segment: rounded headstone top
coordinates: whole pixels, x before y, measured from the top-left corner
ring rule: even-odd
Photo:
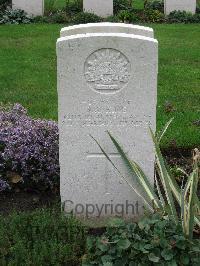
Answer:
[[[96,33],[122,33],[140,35],[152,38],[154,38],[154,32],[152,28],[136,25],[120,23],[103,22],[101,23],[95,23],[81,24],[62,28],[60,34],[61,38],[62,37],[79,34]]]

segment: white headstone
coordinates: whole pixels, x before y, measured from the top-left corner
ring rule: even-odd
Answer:
[[[77,34],[94,33],[110,33],[108,32],[117,33],[124,33],[131,34],[140,35],[153,38],[154,37],[154,33],[152,28],[141,26],[129,24],[119,23],[101,22],[103,23],[92,23],[76,25],[62,28],[61,31],[60,36],[63,37]]]
[[[107,17],[113,15],[113,0],[83,0],[83,8],[84,12],[94,13],[95,14],[102,17]]]
[[[165,9],[165,14],[167,15],[176,10],[177,11],[183,11],[190,12],[194,14],[195,14],[196,10],[196,0],[166,0],[164,1]]]
[[[44,12],[44,0],[12,0],[12,8],[15,9],[20,9],[25,11],[28,15],[35,16],[42,16]]]
[[[131,180],[133,186],[138,187],[131,178],[119,155],[113,145],[106,132],[108,130],[117,138],[124,148],[129,158],[138,162],[153,183],[154,171],[154,155],[152,142],[148,132],[149,125],[155,131],[156,125],[157,80],[158,58],[158,45],[155,39],[137,35],[120,33],[90,33],[69,36],[60,38],[57,42],[59,117],[60,149],[61,187],[61,199],[64,204],[66,213],[72,211],[75,215],[88,218],[94,218],[97,223],[115,215],[121,216],[125,218],[136,217],[142,214],[144,202],[126,183],[107,160],[95,142],[91,139],[90,134],[100,142],[124,175]]]

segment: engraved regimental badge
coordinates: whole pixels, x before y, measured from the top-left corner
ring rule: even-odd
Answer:
[[[101,93],[114,93],[118,91],[124,87],[128,83],[130,76],[130,62],[124,54],[117,50],[109,48],[109,49],[104,48],[96,51],[90,55],[87,59],[85,63],[84,73],[87,82],[91,88]]]

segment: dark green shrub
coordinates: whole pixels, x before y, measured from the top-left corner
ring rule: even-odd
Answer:
[[[83,0],[66,0],[65,10],[67,14],[73,14],[82,12],[83,8]]]
[[[198,14],[193,15],[193,22],[196,23],[200,23],[200,13],[196,13]]]
[[[33,18],[33,22],[36,23],[50,23],[50,21],[49,16],[36,16]]]
[[[72,18],[71,22],[74,24],[78,24],[93,23],[101,22],[102,20],[102,18],[92,13],[82,12],[81,12],[77,14]]]
[[[0,12],[0,24],[28,24],[32,22],[32,18],[27,15],[23,10],[13,10],[9,7],[6,7],[8,8],[4,11]]]
[[[11,6],[12,2],[11,0],[0,0],[0,11],[4,11],[7,7],[7,6]]]
[[[164,14],[159,11],[160,10],[146,9],[144,13],[144,17],[146,22],[157,23],[163,22],[165,19],[165,18]]]
[[[182,236],[182,230],[180,225],[176,225],[173,221],[162,218],[160,215],[156,214],[150,217],[146,217],[137,224],[135,223],[128,223],[126,224],[122,221],[117,221],[107,228],[104,236],[88,238],[87,245],[87,255],[85,256],[83,265],[88,266],[96,265],[101,266],[105,265],[136,266],[142,265],[146,266],[151,265],[178,265],[176,266],[190,265],[194,266],[200,265],[200,239],[191,242]]]
[[[114,16],[110,16],[105,19],[106,22],[111,22],[115,23],[120,22],[118,15],[112,15]]]
[[[174,11],[170,13],[167,17],[167,21],[170,23],[191,23],[196,22],[195,19],[196,21],[196,16],[189,12],[183,11]],[[197,18],[198,20],[198,15]]]
[[[69,15],[68,17],[66,13],[67,12],[61,11],[63,10],[59,10],[55,13],[50,14],[52,15],[44,16],[38,16],[34,17],[33,21],[36,23],[58,23],[62,24],[65,23],[69,23],[70,21]]]
[[[130,1],[128,0],[114,0],[113,3],[114,7],[113,5],[114,9],[114,14],[120,13],[118,12],[122,10],[127,10],[131,8]]]
[[[62,11],[57,11],[57,12],[51,15],[50,18],[51,23],[69,23],[70,20],[66,13]]]
[[[27,266],[32,265],[36,266],[47,265],[66,265],[75,266],[80,265],[81,257],[85,251],[85,242],[86,238],[85,234],[85,230],[81,223],[76,220],[72,217],[67,217],[62,214],[58,207],[58,211],[45,209],[27,213],[13,214],[5,218],[0,216],[0,265],[20,265]]]
[[[138,21],[139,19],[139,18],[136,14],[131,11],[127,10],[123,10],[119,12],[117,16],[120,22],[129,23],[133,23]]]
[[[160,12],[164,13],[164,0],[151,0],[147,1],[145,5],[145,9],[159,10]]]

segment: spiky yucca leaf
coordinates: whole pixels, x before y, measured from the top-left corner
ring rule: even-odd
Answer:
[[[197,189],[197,185],[199,177],[199,170],[197,162],[196,167],[197,171],[194,170],[190,176],[183,192],[176,181],[171,175],[168,166],[166,165],[160,149],[159,144],[162,138],[170,124],[172,120],[172,118],[166,125],[164,129],[158,137],[156,138],[151,129],[150,130],[154,145],[156,154],[156,164],[159,175],[164,189],[168,204],[166,204],[161,192],[159,184],[156,178],[156,184],[158,193],[158,197],[147,177],[136,162],[132,162],[123,150],[123,149],[114,137],[108,132],[110,138],[121,156],[121,157],[128,168],[130,173],[132,173],[134,177],[133,181],[137,180],[137,183],[139,183],[146,195],[156,208],[161,209],[165,211],[169,206],[175,222],[178,223],[178,216],[175,207],[173,196],[174,195],[177,201],[181,207],[182,212],[181,213],[183,221],[183,229],[184,233],[188,235],[188,237],[192,237],[194,222],[200,226],[200,219],[195,215],[194,206],[196,206],[200,211],[200,203],[198,197],[196,193]],[[104,150],[98,142],[92,137],[98,145],[105,156],[118,172],[120,175],[139,196],[143,198],[144,201],[151,210],[152,208],[142,195],[140,195],[124,176],[121,173],[111,159]],[[187,196],[188,190],[190,197],[187,202]],[[199,157],[200,159],[200,152]]]
[[[182,195],[183,191],[180,188],[175,178],[172,177],[169,169],[167,165],[166,166],[169,176],[169,182],[171,190],[176,200],[180,206],[181,208],[182,204]],[[198,197],[196,193],[194,196],[194,203],[197,207],[198,210],[200,210],[200,202]],[[188,177],[188,181],[184,189],[184,191],[189,188],[190,185],[189,180],[190,176],[188,175],[183,171],[182,172]],[[200,217],[199,219],[196,215],[194,219],[196,224],[200,227]],[[185,201],[184,205],[186,209],[187,207],[187,203]]]
[[[157,138],[158,143],[160,143],[167,130],[174,119],[175,118],[171,118],[165,125],[163,129],[156,135],[156,140]]]
[[[187,219],[188,217],[186,236],[191,239],[192,239],[193,233],[194,224],[195,216],[195,196],[197,193],[199,178],[199,173],[198,164],[200,160],[200,154],[198,150],[196,148],[193,153],[194,169],[191,180],[190,184],[189,195],[188,205],[187,214]]]
[[[159,183],[156,172],[155,174],[155,183],[156,187],[159,197],[160,201],[162,205],[162,209],[164,210],[166,205],[165,201],[163,197]],[[160,173],[159,169],[155,163],[155,167],[158,174],[160,177]]]
[[[192,239],[193,234],[193,230],[195,222],[195,199],[194,194],[195,196],[197,192],[198,180],[198,168],[194,170],[190,176],[187,183],[186,182],[185,188],[183,192],[182,213],[183,223],[183,230],[186,237]],[[189,198],[187,201],[188,196]],[[188,195],[189,192],[189,196]]]
[[[139,197],[141,197],[146,204],[149,209],[153,212],[154,211],[151,205],[147,201],[135,188],[132,184],[131,185],[127,178],[123,176],[123,175],[116,165],[114,163],[106,152],[96,139],[91,135],[90,136],[96,143],[99,147],[102,152],[107,159],[109,161],[119,174],[120,176],[129,186]]]
[[[124,162],[127,166],[134,179],[136,178],[137,181],[140,185],[143,190],[149,198],[150,202],[154,202],[152,203],[158,208],[162,207],[157,196],[153,188],[152,189],[152,185],[149,181],[148,178],[141,169],[136,162],[131,161],[123,150],[123,149],[118,142],[112,135],[109,131],[108,133],[110,137],[110,138],[118,151]]]
[[[168,204],[170,206],[171,214],[173,215],[174,219],[175,222],[178,223],[178,218],[175,206],[173,197],[171,191],[169,180],[169,175],[167,169],[166,169],[164,160],[160,150],[159,144],[157,141],[155,136],[154,135],[152,130],[150,129],[151,136],[154,143],[155,150],[156,156],[156,163],[159,169],[161,181],[164,189]]]

